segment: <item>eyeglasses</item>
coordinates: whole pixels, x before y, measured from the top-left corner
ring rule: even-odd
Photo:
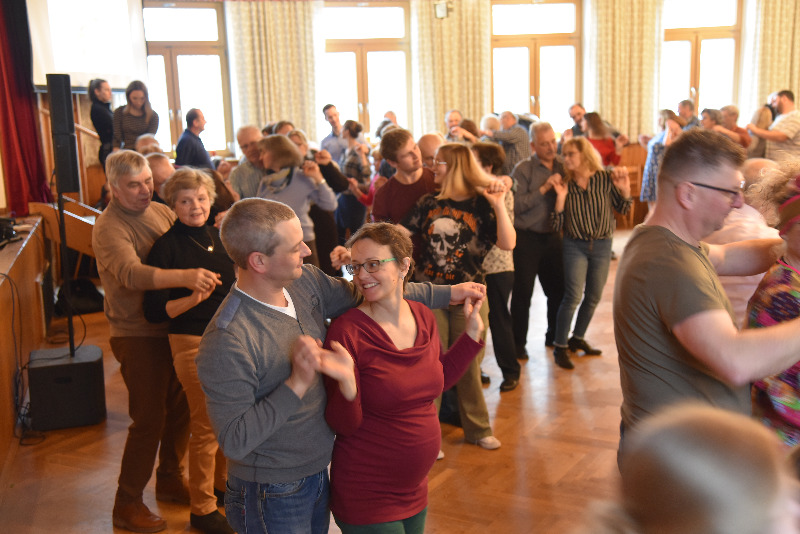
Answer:
[[[374,273],[380,270],[382,264],[388,262],[397,260],[395,258],[386,258],[388,259],[376,260],[369,260],[361,264],[345,264],[345,268],[348,273],[353,276],[357,275],[360,271],[362,267],[369,273]]]
[[[743,192],[745,185],[745,180],[741,180],[739,189],[729,189],[717,187],[702,183],[696,182],[688,182],[695,186],[721,192],[730,195],[731,199],[730,198],[731,203],[736,202],[739,198],[739,197]]]

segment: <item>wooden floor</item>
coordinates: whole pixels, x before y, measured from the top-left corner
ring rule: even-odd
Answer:
[[[523,364],[520,386],[513,392],[499,394],[501,376],[490,347],[482,368],[493,380],[484,390],[495,435],[504,443],[500,449],[491,452],[464,442],[461,429],[443,424],[443,449],[447,457],[434,465],[429,478],[429,506],[426,532],[430,534],[568,532],[579,524],[589,502],[613,496],[617,482],[616,454],[621,396],[611,314],[611,299],[617,262],[613,260],[608,284],[586,338],[603,350],[601,358],[575,358],[576,370],[569,372],[556,367],[543,344],[545,307],[541,289],[537,286],[532,305],[528,349],[531,359]],[[45,432],[41,442],[23,446],[15,443],[0,477],[0,531],[28,534],[112,532],[111,513],[128,422],[126,390],[108,344],[108,330],[102,313],[85,316],[88,330],[86,342],[103,348],[108,417],[104,423],[95,426]],[[155,502],[153,479],[145,492],[145,503],[168,521],[167,533],[194,532],[188,525],[189,507]],[[619,255],[628,232],[618,232],[614,248]],[[80,338],[84,327],[76,320],[76,338]],[[340,532],[332,521],[331,532]]]

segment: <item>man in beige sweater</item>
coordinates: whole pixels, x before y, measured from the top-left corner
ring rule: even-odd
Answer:
[[[204,269],[164,270],[148,266],[143,263],[156,239],[171,227],[176,215],[166,206],[151,202],[153,187],[152,174],[145,158],[136,152],[125,150],[110,155],[105,166],[113,200],[98,218],[93,233],[93,244],[99,273],[105,293],[105,311],[110,327],[110,344],[115,357],[120,362],[122,375],[129,393],[129,415],[133,421],[128,431],[113,513],[113,526],[137,532],[157,532],[166,528],[166,521],[151,512],[143,502],[143,491],[151,476],[157,451],[159,455],[156,488],[157,500],[190,503],[180,464],[185,452],[188,438],[189,413],[186,399],[173,367],[166,324],[152,324],[145,321],[142,305],[144,291],[181,286],[200,292],[220,283],[218,275]]]

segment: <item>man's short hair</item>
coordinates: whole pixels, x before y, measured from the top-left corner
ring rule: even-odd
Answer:
[[[135,143],[135,150],[144,155],[157,151],[161,152],[161,148],[154,134],[150,133],[146,133],[137,137]]]
[[[255,125],[251,124],[247,125],[245,125],[241,127],[237,130],[236,135],[237,138],[245,132],[249,130],[254,130],[260,133],[262,129]]]
[[[777,93],[778,98],[779,97],[783,96],[787,98],[792,102],[794,102],[794,95],[792,91],[790,90],[782,90]]]
[[[729,114],[737,118],[739,117],[739,110],[737,106],[730,104],[732,105],[727,105],[720,108],[720,112]]]
[[[280,202],[258,198],[247,198],[234,203],[223,219],[220,229],[220,236],[227,253],[239,268],[247,269],[248,258],[252,252],[260,252],[270,257],[284,238],[274,230],[279,223],[298,217],[289,206]]]
[[[281,130],[285,128],[287,126],[291,126],[291,130],[294,130],[294,126],[292,122],[288,120],[281,120],[276,122],[272,128],[272,134],[277,133]]]
[[[199,110],[196,108],[192,108],[187,112],[186,117],[187,127],[190,128],[193,126],[194,121],[198,118],[199,114]]]
[[[699,128],[694,128],[682,133],[666,150],[662,161],[657,180],[659,185],[659,196],[661,192],[661,187],[673,187],[680,182],[691,180],[702,171],[726,165],[739,169],[745,160],[746,154],[742,146],[716,131]]]
[[[710,108],[706,108],[702,110],[701,115],[706,115],[718,125],[722,124],[722,114],[720,110]]]
[[[492,113],[482,116],[480,123],[480,128],[483,130],[489,130],[496,131],[501,129],[501,124],[498,116]]]
[[[209,196],[210,203],[213,204],[217,196],[215,183],[212,177],[202,170],[189,167],[183,167],[175,171],[162,187],[162,198],[173,209],[179,192],[185,190],[196,190],[204,186]]]
[[[552,125],[549,122],[543,121],[532,122],[529,128],[529,137],[531,143],[535,143],[537,133],[542,131],[549,130],[553,131]]]
[[[397,153],[409,140],[413,140],[412,134],[407,130],[401,128],[397,128],[389,131],[384,134],[381,139],[380,149],[383,157],[388,161],[397,162]]]
[[[161,152],[154,152],[149,154],[145,155],[145,159],[148,161],[148,165],[152,166],[156,161],[161,162],[165,161],[170,162],[169,157],[165,154]]]
[[[695,108],[694,102],[691,100],[687,99],[679,102],[679,106],[685,107],[694,112]]]
[[[141,154],[132,150],[120,150],[109,155],[106,164],[105,170],[108,182],[113,187],[117,187],[120,179],[122,177],[139,175],[148,165],[146,158]]]
[[[324,116],[328,109],[333,108],[336,106],[332,104],[326,104],[322,109],[323,114]]]
[[[446,113],[444,118],[446,122],[448,118],[451,113],[458,113],[463,119],[463,114],[457,109],[451,109],[446,112]]]
[[[568,110],[570,110],[574,107],[578,107],[585,111],[585,109],[581,102],[576,102],[569,106]]]

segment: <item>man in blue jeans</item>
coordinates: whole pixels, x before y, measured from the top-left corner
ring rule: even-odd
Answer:
[[[330,522],[327,466],[330,462],[334,437],[324,418],[326,395],[319,372],[338,380],[344,394],[354,393],[353,361],[345,351],[324,351],[312,341],[326,337],[326,319],[335,317],[358,303],[359,297],[353,285],[342,279],[329,277],[315,267],[302,264],[309,251],[302,239],[301,223],[287,205],[253,197],[236,203],[227,213],[221,227],[221,237],[227,252],[239,268],[239,278],[206,329],[197,358],[198,375],[206,394],[209,417],[228,462],[228,486],[226,494],[226,512],[229,524],[238,532],[259,533],[326,533]],[[476,283],[450,287],[410,283],[407,296],[432,306],[447,307],[451,298],[481,297],[483,287]]]

